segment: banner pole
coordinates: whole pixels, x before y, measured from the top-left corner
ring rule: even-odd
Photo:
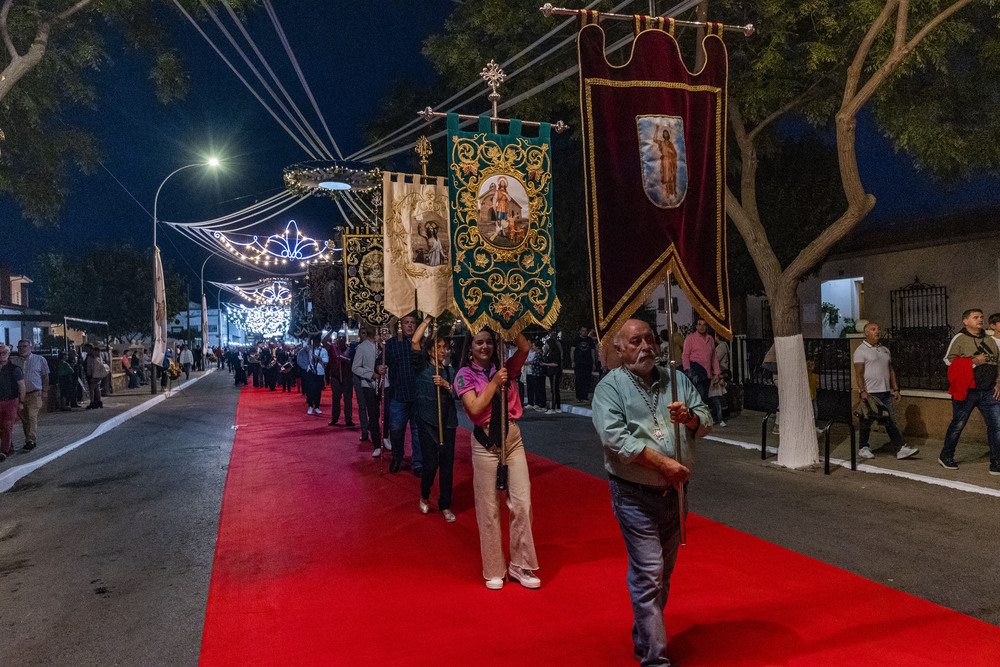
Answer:
[[[676,359],[674,358],[672,341],[673,333],[672,293],[671,279],[672,275],[669,271],[664,280],[666,303],[666,308],[668,316],[668,358],[670,373],[670,378],[672,402],[677,402],[678,398],[677,383]],[[678,496],[681,543],[682,547],[686,546],[686,528],[684,485],[675,486]],[[676,453],[679,461],[679,454],[681,450],[681,425],[675,422],[673,424]]]
[[[442,416],[442,410],[441,397],[439,388],[435,386],[435,393],[437,401],[437,413],[439,436],[439,446],[444,447],[444,430]],[[440,376],[440,369],[439,367],[437,339],[438,327],[436,317],[433,323],[432,337],[433,345],[433,352],[435,371],[435,376]]]
[[[538,9],[547,17],[554,15],[572,16],[580,14],[588,10],[570,9],[554,7],[551,3],[546,3]],[[748,37],[755,33],[755,28],[753,24],[740,25],[716,24],[726,31],[741,32]],[[609,19],[614,20],[624,20],[633,21],[636,16],[630,15],[600,12],[598,16],[599,20]],[[673,20],[676,26],[703,28],[711,24],[707,22],[678,20]],[[660,18],[655,16],[643,17],[646,18]]]

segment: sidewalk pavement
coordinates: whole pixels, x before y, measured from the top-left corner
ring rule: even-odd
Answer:
[[[30,451],[23,450],[24,434],[20,421],[15,423],[13,437],[14,453],[0,464],[0,473],[15,467],[34,462],[92,434],[108,421],[164,393],[158,385],[156,395],[151,395],[149,384],[137,388],[122,390],[103,397],[103,409],[86,410],[86,404],[67,412],[60,411],[44,412],[39,415],[37,447]],[[185,381],[182,374],[180,379],[170,382],[167,395],[178,390]],[[208,374],[211,370],[191,372],[191,381]]]
[[[919,453],[904,460],[897,460],[888,443],[888,437],[882,427],[871,432],[869,445],[875,456],[874,460],[857,457],[857,472],[895,475],[927,483],[1000,497],[1000,476],[991,476],[989,472],[989,453],[986,444],[959,441],[955,457],[960,470],[948,470],[941,467],[937,460],[943,443],[940,439],[905,437],[906,445],[919,448]],[[765,413],[751,410],[745,410],[728,420],[726,427],[714,426],[707,439],[752,450],[759,458],[761,446],[761,426]],[[831,474],[852,474],[850,467],[851,454],[850,433],[848,425],[835,423],[830,426],[831,444]],[[774,463],[781,440],[780,434],[774,434],[774,416],[768,420],[766,431],[767,461]],[[562,404],[562,412],[591,418],[590,401]],[[818,467],[822,470],[825,445],[825,434],[817,433],[820,460]],[[819,421],[818,427],[826,427],[827,422]],[[860,437],[855,428],[855,438]]]

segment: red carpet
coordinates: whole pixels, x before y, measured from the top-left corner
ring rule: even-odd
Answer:
[[[453,510],[458,523],[447,524],[436,510],[426,517],[418,512],[419,483],[408,471],[379,478],[379,462],[354,431],[327,427],[328,414],[307,417],[301,396],[246,389],[238,404],[236,437],[224,496],[200,659],[203,665],[638,665],[631,659],[631,611],[625,586],[625,554],[604,481],[529,454],[542,589],[531,591],[509,583],[500,592],[483,587],[473,504],[467,432],[459,431]],[[680,555],[666,612],[671,654],[680,665],[1000,665],[1000,628],[891,589],[694,515],[689,519],[688,546]]]

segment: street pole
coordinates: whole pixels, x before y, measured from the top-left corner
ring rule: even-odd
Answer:
[[[171,177],[183,170],[199,166],[208,166],[215,167],[219,166],[219,160],[211,157],[208,161],[189,164],[176,169],[165,177],[157,189],[154,199],[153,214],[153,284],[152,325],[150,346],[151,366],[151,394],[157,394],[156,381],[156,367],[152,362],[153,351],[155,347],[156,325],[156,270],[158,206],[158,198],[163,187]]]

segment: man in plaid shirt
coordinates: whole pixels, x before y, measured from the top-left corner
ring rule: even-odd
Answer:
[[[400,470],[403,460],[406,423],[410,425],[412,457],[412,473],[419,478],[422,474],[422,459],[417,426],[417,399],[416,380],[412,367],[411,339],[416,329],[417,319],[413,313],[403,317],[400,322],[402,334],[402,338],[394,337],[385,342],[385,363],[388,369],[390,397],[388,416],[392,457],[390,472],[395,473]]]

